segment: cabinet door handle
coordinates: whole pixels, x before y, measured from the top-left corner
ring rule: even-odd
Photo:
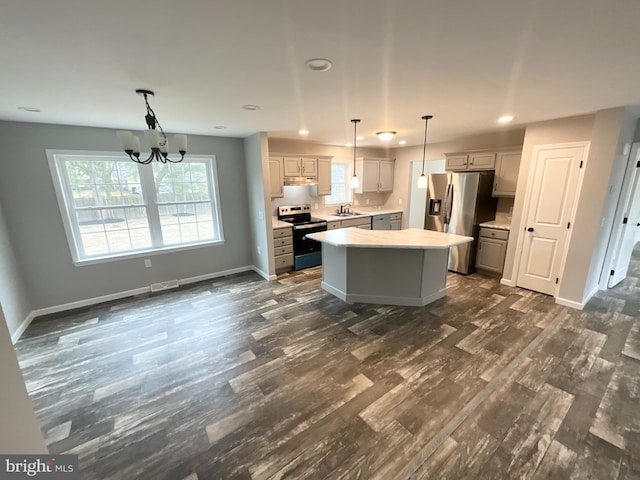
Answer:
[[[528,228],[527,229],[528,232],[533,232],[534,230],[534,228],[532,227],[530,227]]]

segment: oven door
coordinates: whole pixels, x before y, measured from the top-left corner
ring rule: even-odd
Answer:
[[[327,230],[326,224],[317,225],[312,224],[304,225],[294,226],[293,231],[294,270],[320,265],[322,262],[322,254],[321,243],[307,238],[308,234]]]

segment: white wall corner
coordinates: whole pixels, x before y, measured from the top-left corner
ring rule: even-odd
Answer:
[[[516,287],[516,283],[510,279],[506,278],[501,278],[500,283],[500,284],[512,287]]]
[[[15,332],[11,336],[11,340],[13,345],[15,345],[22,335],[27,328],[36,316],[36,311],[31,311],[19,326]]]
[[[271,281],[272,281],[277,279],[277,275],[270,275],[265,272],[254,265],[251,268],[251,269],[266,280]]]
[[[584,308],[591,299],[599,290],[598,285],[596,285],[582,300],[581,302],[574,301],[559,297],[556,296],[555,303],[572,308],[580,310],[583,310]]]

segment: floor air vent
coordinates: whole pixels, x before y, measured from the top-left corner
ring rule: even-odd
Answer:
[[[169,281],[151,284],[150,289],[151,287],[151,292],[155,292],[167,289],[175,288],[179,286],[179,284],[178,280],[169,280]]]

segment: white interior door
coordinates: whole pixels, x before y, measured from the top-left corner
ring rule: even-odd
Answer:
[[[577,189],[581,163],[586,160],[586,146],[565,147],[546,146],[534,148],[532,166],[533,181],[529,184],[528,199],[528,210],[525,215],[526,222],[517,280],[517,285],[532,290],[551,295],[556,293],[560,266],[565,254],[565,243],[569,232],[568,227],[573,211]]]
[[[640,226],[640,144],[634,144],[625,173],[620,199],[614,222],[614,227],[611,238],[612,254],[611,272],[607,286],[611,288],[625,279]]]

